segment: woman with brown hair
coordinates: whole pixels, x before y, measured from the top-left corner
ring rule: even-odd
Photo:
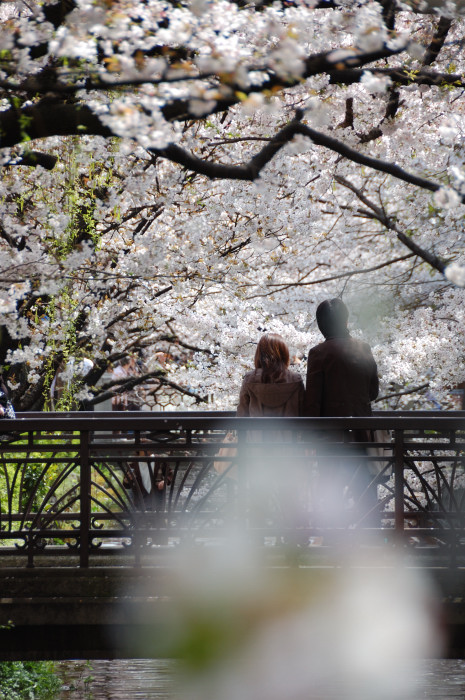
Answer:
[[[261,337],[257,346],[254,362],[256,368],[245,375],[240,392],[239,403],[237,410],[237,416],[269,417],[298,416],[302,413],[304,397],[304,387],[302,379],[299,373],[289,370],[289,353],[288,346],[280,335],[273,333],[267,333]]]
[[[243,454],[243,464],[247,472],[250,510],[249,524],[253,531],[256,527],[259,542],[265,534],[271,525],[273,535],[279,532],[286,541],[293,539],[293,531],[302,525],[302,508],[299,500],[305,492],[305,483],[302,479],[302,472],[292,430],[277,427],[276,421],[271,421],[269,429],[262,427],[258,430],[247,430],[247,447]],[[302,379],[299,373],[289,369],[289,349],[283,338],[276,333],[268,333],[259,338],[254,361],[255,369],[244,376],[237,411],[237,417],[297,417],[302,415],[305,391]]]

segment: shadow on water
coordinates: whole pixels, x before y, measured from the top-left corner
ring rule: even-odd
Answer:
[[[57,663],[57,673],[64,683],[59,699],[80,700],[175,700],[174,683],[176,671],[176,662],[171,660],[110,660],[86,662],[82,661],[71,661]],[[409,695],[409,700],[452,700],[465,698],[465,660],[434,659],[424,661],[419,672],[416,668],[414,683],[416,690],[413,695]],[[323,698],[313,698],[308,700],[344,700],[344,689],[334,687],[334,693]]]

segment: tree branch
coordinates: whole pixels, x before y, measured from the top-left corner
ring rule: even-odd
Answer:
[[[331,136],[317,131],[302,123],[303,113],[299,109],[293,121],[284,127],[255,155],[245,165],[229,165],[201,159],[173,143],[163,149],[146,149],[157,156],[162,157],[183,166],[187,169],[214,179],[224,179],[252,181],[259,177],[261,171],[265,166],[294,135],[300,134],[309,138],[317,145],[325,147],[354,162],[391,175],[396,178],[413,185],[434,192],[440,189],[441,185],[408,172],[396,164],[362,154]],[[109,137],[114,135],[109,128],[103,125],[88,107],[65,104],[50,104],[45,112],[43,102],[18,112],[30,120],[28,126],[28,136],[33,139],[53,135],[69,135],[75,133],[84,133]],[[17,110],[0,111],[0,132],[2,136],[1,147],[13,145],[24,137],[24,126],[20,126]]]
[[[172,319],[171,319],[165,323],[171,332],[171,335],[164,335],[160,336],[159,340],[164,341],[171,342],[191,351],[198,352],[213,356],[215,354],[207,348],[202,348],[182,341],[172,328],[171,323]]]
[[[3,81],[0,85],[2,89],[36,95],[42,92],[46,95],[41,101],[34,105],[19,109],[13,107],[0,113],[0,147],[9,147],[24,141],[26,136],[31,139],[57,135],[89,134],[109,137],[114,135],[109,128],[103,125],[95,114],[87,106],[62,103],[63,96],[85,90],[112,90],[116,86],[121,87],[152,83],[171,82],[176,79],[159,78],[151,80],[145,76],[139,80],[119,81],[114,84],[89,80],[69,85],[57,82],[52,85],[49,69],[42,84],[38,75],[19,84],[14,84]],[[223,84],[223,88],[228,94],[217,100],[204,116],[223,111],[240,102],[239,94],[291,87],[301,84],[301,80],[321,73],[338,74],[349,68],[359,68],[375,61],[396,55],[404,51],[405,47],[395,49],[384,48],[378,51],[365,53],[329,51],[311,55],[306,59],[303,75],[287,80],[276,74],[265,65],[257,68],[270,77],[259,85],[253,84],[247,87],[234,84]],[[177,120],[200,119],[190,108],[190,100],[175,100],[163,106],[162,111],[165,119],[169,121]],[[184,75],[182,79],[191,78]],[[202,78],[196,75],[197,80]]]
[[[200,159],[173,143],[164,149],[149,149],[152,153],[182,165],[189,170],[205,175],[211,179],[231,179],[252,181],[259,177],[260,172],[282,147],[291,140],[297,132],[296,128],[303,116],[302,112],[298,111],[294,120],[283,128],[247,163],[243,165],[228,165]]]
[[[333,137],[321,133],[303,124],[297,124],[294,126],[295,132],[309,137],[316,145],[320,145],[330,149],[354,162],[391,175],[403,181],[421,188],[434,192],[440,189],[441,185],[420,177],[408,172],[394,163],[391,163],[362,154]]]
[[[429,382],[408,390],[407,390],[389,394],[379,397],[373,400],[373,402],[378,402],[392,398],[419,392],[424,390],[429,387]]]
[[[435,61],[444,44],[446,38],[452,24],[452,19],[441,16],[434,36],[424,55],[423,60],[423,65],[429,65]]]
[[[395,29],[395,14],[397,7],[396,0],[379,0],[382,7],[382,12],[384,21],[387,29],[391,31]]]
[[[347,180],[341,176],[336,175],[335,179],[338,183],[352,191],[357,197],[361,201],[372,210],[375,218],[387,228],[394,231],[399,241],[415,254],[429,264],[429,265],[443,274],[446,267],[447,263],[434,254],[425,250],[419,246],[410,238],[400,231],[395,224],[385,213],[382,209],[371,202],[362,191]]]
[[[413,185],[434,192],[438,191],[442,185],[412,174],[395,164],[362,154],[333,137],[315,130],[300,122],[303,115],[299,110],[294,120],[278,132],[263,149],[251,158],[249,162],[243,165],[226,165],[200,159],[178,146],[173,144],[164,149],[149,149],[159,156],[166,158],[196,172],[205,175],[211,179],[232,179],[252,181],[258,178],[262,169],[284,145],[290,141],[297,133],[308,137],[317,145],[323,146],[354,162],[391,175],[396,178]],[[465,201],[464,195],[461,200]]]
[[[102,386],[100,391],[97,395],[86,401],[86,405],[93,405],[128,391],[152,378],[159,378],[164,377],[165,371],[161,369],[150,372],[140,376],[132,377],[125,379],[118,379],[108,382]],[[116,387],[113,389],[110,387]]]
[[[196,403],[204,403],[208,402],[208,397],[203,396],[199,396],[198,394],[193,391],[181,386],[170,380],[164,378],[161,380],[161,384],[169,386],[174,389],[183,394],[191,397],[195,399]],[[153,395],[156,391],[156,390],[151,392]]]
[[[383,268],[392,264],[406,260],[414,256],[413,252],[402,256],[398,257],[384,262],[372,267],[349,271],[335,275],[304,282],[300,282],[290,283],[286,285],[278,283],[271,283],[266,286],[271,287],[279,287],[279,289],[274,290],[273,293],[287,290],[289,288],[310,286],[340,279],[351,277],[357,275],[366,274]],[[252,299],[256,297],[248,297]]]
[[[19,83],[0,81],[0,88],[10,91],[36,95],[45,92],[50,98],[75,94],[82,91],[111,90],[116,88],[135,87],[146,84],[168,84],[183,81],[204,81],[213,77],[228,92],[208,114],[222,110],[241,101],[237,93],[248,94],[258,90],[262,92],[279,88],[289,88],[301,84],[301,80],[324,73],[337,74],[345,69],[360,68],[368,64],[392,57],[406,51],[407,45],[392,49],[385,46],[379,50],[364,53],[353,49],[344,49],[321,52],[308,56],[304,61],[304,71],[297,77],[286,78],[277,74],[268,64],[248,66],[248,70],[262,73],[265,79],[260,84],[252,83],[247,86],[228,81],[226,76],[219,76],[215,73],[192,73],[178,70],[177,74],[162,75],[152,78],[145,76],[138,78],[107,80],[93,80],[89,77],[83,76],[75,83],[52,82],[53,68],[47,67],[43,75],[39,73]],[[190,111],[189,100],[174,100],[162,109],[166,120],[200,119]]]
[[[109,323],[105,325],[105,329],[107,330],[111,327],[116,324],[120,321],[126,318],[130,315],[137,311],[139,307],[135,306],[124,311],[112,319]]]
[[[345,116],[343,122],[339,123],[336,128],[354,128],[354,117],[353,106],[354,98],[350,97],[345,100]]]
[[[220,257],[226,257],[231,254],[237,252],[247,246],[251,242],[251,238],[249,236],[248,238],[240,242],[235,245],[229,247],[225,250],[220,253]]]
[[[419,246],[410,238],[401,232],[397,230],[397,239],[400,241],[416,255],[429,264],[429,265],[443,274],[446,268],[448,263],[440,259],[438,256],[423,249]]]
[[[390,77],[394,83],[401,85],[413,85],[448,86],[465,87],[465,81],[462,74],[452,74],[433,71],[422,69],[415,71],[405,68],[373,67],[375,68],[342,68],[336,71],[329,72],[330,83],[344,84],[347,85],[359,82],[364,72],[367,71],[377,74]]]
[[[11,147],[24,141],[26,136],[31,140],[52,136],[81,135],[87,134],[108,137],[116,136],[113,132],[101,122],[89,107],[83,105],[65,104],[52,100],[44,99],[36,104],[20,109],[13,108],[0,112],[0,148]]]

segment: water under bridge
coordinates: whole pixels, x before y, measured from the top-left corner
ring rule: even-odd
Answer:
[[[20,413],[16,421],[2,421],[0,457],[0,660],[39,658],[103,658],[159,656],[166,652],[166,607],[174,601],[172,572],[184,550],[198,555],[208,547],[224,548],[232,537],[251,544],[266,568],[293,568],[309,580],[327,567],[351,566],[347,551],[362,553],[365,565],[384,566],[388,577],[391,552],[401,554],[403,566],[424,570],[436,582],[437,600],[449,635],[445,654],[465,657],[465,412],[379,412],[368,418],[245,419],[229,413]],[[374,430],[379,443],[367,441]]]

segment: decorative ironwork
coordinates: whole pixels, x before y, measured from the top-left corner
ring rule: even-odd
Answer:
[[[146,554],[163,545],[175,545],[185,539],[200,541],[226,536],[230,527],[238,527],[266,545],[306,545],[317,540],[327,545],[338,535],[358,537],[382,531],[382,542],[401,543],[411,552],[433,554],[439,560],[462,565],[465,536],[465,413],[418,412],[406,414],[381,412],[369,418],[301,419],[239,419],[228,413],[143,414],[137,413],[19,414],[17,421],[2,421],[2,433],[14,432],[11,439],[0,443],[0,557],[23,557],[30,567],[47,554],[78,557],[81,568],[91,565],[94,557],[110,555],[138,566]],[[235,457],[221,457],[218,453],[231,429],[237,436]],[[371,430],[384,434],[384,443],[370,443]]]

